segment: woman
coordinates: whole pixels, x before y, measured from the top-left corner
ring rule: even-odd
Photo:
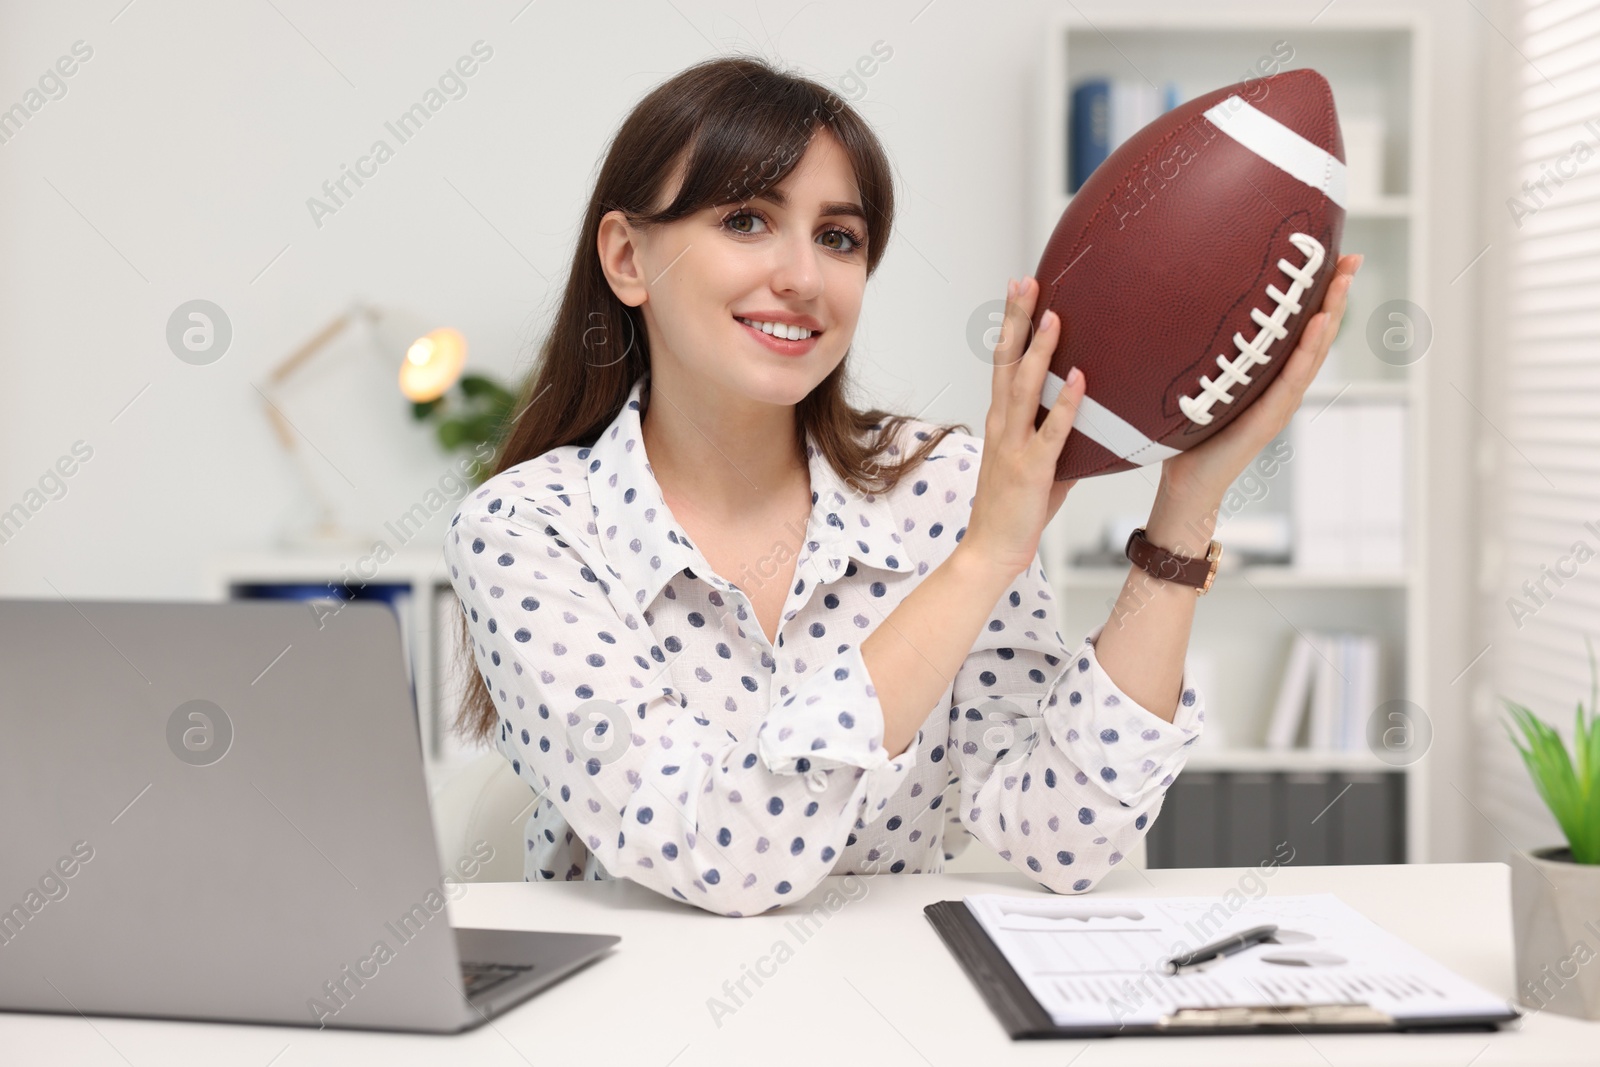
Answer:
[[[1034,428],[1045,373],[1061,331],[1051,314],[1027,337],[1039,287],[1032,278],[1010,286],[983,437],[847,404],[844,367],[865,287],[887,244],[894,209],[889,166],[879,142],[856,113],[825,88],[752,59],[716,59],[689,69],[649,93],[619,129],[599,174],[557,317],[492,477],[459,508],[444,548],[463,611],[462,648],[478,670],[458,727],[494,743],[539,796],[526,828],[528,880],[624,877],[713,913],[755,915],[801,898],[829,874],[938,871],[970,832],[1049,889],[1070,894],[1091,889],[1146,831],[1203,724],[1203,699],[1181,677],[1195,590],[1133,572],[1112,618],[1075,646],[1064,644],[1037,544],[1071,486],[1052,477],[1085,384],[1075,372],[1045,422]],[[1271,389],[1221,434],[1165,462],[1146,536],[1176,553],[1201,555],[1227,487],[1288,419],[1324,357],[1344,307],[1348,278],[1340,278]]]

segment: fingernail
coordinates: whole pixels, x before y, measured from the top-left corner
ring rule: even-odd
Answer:
[[[1008,279],[1007,288],[1008,300],[1015,300],[1017,293],[1017,284],[1015,279]]]
[[[1075,366],[1070,369],[1066,379],[1067,386],[1075,386],[1082,380],[1082,372]]]

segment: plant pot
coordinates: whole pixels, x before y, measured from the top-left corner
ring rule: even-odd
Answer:
[[[1512,897],[1518,1002],[1526,1007],[1589,1020],[1600,1020],[1600,864],[1573,863],[1569,847],[1560,846],[1515,853],[1512,859]]]

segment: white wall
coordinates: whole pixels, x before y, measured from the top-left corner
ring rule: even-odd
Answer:
[[[882,135],[897,168],[900,215],[887,259],[871,285],[856,342],[857,375],[876,404],[982,429],[990,374],[963,340],[968,313],[1033,267],[1046,237],[1031,226],[1033,104],[1044,19],[1066,3],[897,0],[893,3],[711,3],[704,0],[431,4],[114,0],[68,5],[0,0],[0,108],[10,106],[80,39],[94,54],[0,151],[0,510],[15,504],[79,440],[94,454],[0,551],[0,596],[181,597],[201,595],[208,552],[270,546],[283,523],[305,516],[301,486],[273,438],[253,383],[357,296],[394,304],[469,333],[475,366],[507,376],[521,371],[551,309],[601,150],[630,105],[656,83],[715,51],[759,51],[832,81],[881,41],[893,50],[855,104]],[[1485,161],[1479,146],[1485,52],[1509,47],[1467,4],[1434,3],[1434,125],[1429,132],[1433,286],[1421,300],[1436,325],[1430,498],[1436,545],[1428,560],[1434,622],[1429,691],[1451,700],[1451,680],[1474,656],[1468,606],[1473,570],[1471,443],[1484,430],[1460,395],[1475,396],[1477,273],[1449,284],[1479,251]],[[324,458],[313,463],[351,521],[375,525],[408,509],[451,463],[410,423],[387,374],[353,343],[313,364],[286,410]],[[335,215],[315,225],[305,204],[480,38],[494,53],[451,101]],[[1467,789],[1462,736],[1436,735],[1434,859],[1468,858],[1475,829],[1454,788]],[[219,303],[234,325],[231,350],[209,367],[183,364],[166,347],[166,319],[179,304],[200,297]],[[1325,6],[1314,0],[1270,6],[1290,32]],[[1337,0],[1341,11],[1408,5]],[[1149,3],[1145,9],[1191,11],[1190,3]]]

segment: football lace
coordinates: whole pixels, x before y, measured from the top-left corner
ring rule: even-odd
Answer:
[[[1278,266],[1294,281],[1286,294],[1270,283],[1265,291],[1276,306],[1270,316],[1257,307],[1251,307],[1251,318],[1261,328],[1252,340],[1237,332],[1232,336],[1239,353],[1231,362],[1224,353],[1216,357],[1219,373],[1214,380],[1206,376],[1200,377],[1200,393],[1196,396],[1179,397],[1179,405],[1184,414],[1197,425],[1208,425],[1214,418],[1211,409],[1215,401],[1230,405],[1234,399],[1230,391],[1234,385],[1247,385],[1253,380],[1246,372],[1253,366],[1269,362],[1271,358],[1265,350],[1274,341],[1283,339],[1288,333],[1285,324],[1289,316],[1303,311],[1299,298],[1313,286],[1316,273],[1324,261],[1325,250],[1322,244],[1308,234],[1295,232],[1288,239],[1308,259],[1303,267],[1296,267],[1286,259],[1279,259]]]

